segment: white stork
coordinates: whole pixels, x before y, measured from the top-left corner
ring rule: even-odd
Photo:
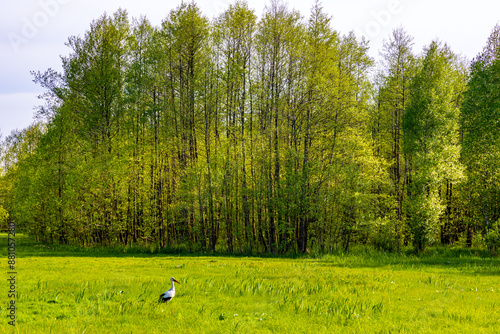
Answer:
[[[175,289],[174,282],[181,284],[173,277],[170,280],[172,284],[172,287],[167,291],[160,295],[158,302],[163,302],[168,303],[168,301],[172,299],[175,295]]]

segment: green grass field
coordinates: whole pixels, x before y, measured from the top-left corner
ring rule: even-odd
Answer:
[[[15,333],[381,333],[500,333],[500,260],[466,250],[434,250],[422,256],[355,251],[348,255],[333,255],[295,259],[210,256],[173,256],[161,254],[114,254],[100,250],[95,253],[56,248],[49,249],[21,237],[17,237],[16,282],[17,298],[16,327],[8,325],[7,310],[3,306],[0,332]],[[167,305],[157,303],[158,295],[170,287],[171,275],[183,284],[176,286],[176,297]],[[3,268],[7,277],[7,250],[2,246]],[[7,297],[7,283],[1,295]],[[1,241],[6,244],[6,235],[2,234]]]

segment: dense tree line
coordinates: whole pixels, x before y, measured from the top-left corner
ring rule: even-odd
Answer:
[[[47,120],[10,135],[2,141],[1,204],[18,225],[43,242],[87,245],[143,244],[182,249],[258,253],[281,253],[348,249],[352,243],[371,243],[383,249],[395,249],[411,243],[418,251],[433,243],[451,244],[460,239],[471,245],[474,236],[488,237],[498,230],[500,189],[500,26],[495,27],[485,49],[469,64],[446,45],[434,40],[418,55],[414,53],[412,39],[402,28],[396,29],[383,46],[381,67],[368,56],[368,42],[350,33],[343,35],[332,28],[331,19],[316,2],[307,20],[279,1],[271,1],[260,20],[244,1],[238,1],[210,22],[194,3],[182,3],[156,28],[146,18],[130,19],[123,9],[95,20],[85,34],[68,38],[69,55],[62,57],[63,73],[48,70],[34,73],[34,81],[46,89],[45,102],[37,114]]]

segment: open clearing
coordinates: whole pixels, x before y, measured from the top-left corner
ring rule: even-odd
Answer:
[[[13,332],[24,333],[293,333],[500,333],[500,262],[498,258],[491,258],[464,251],[435,251],[420,257],[399,254],[363,253],[294,259],[209,256],[175,256],[160,254],[118,254],[62,251],[40,247],[22,238],[17,250],[17,311],[17,324]],[[176,297],[167,305],[157,303],[158,295],[170,287],[171,275],[182,283],[176,286]],[[0,326],[0,332],[10,333],[13,329],[7,322],[6,309],[2,308],[3,320]],[[7,263],[6,251],[2,250],[2,255]]]

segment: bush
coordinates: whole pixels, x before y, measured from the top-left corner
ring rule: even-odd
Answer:
[[[488,247],[493,255],[497,255],[498,254],[498,250],[500,246],[500,220],[497,221],[497,222],[493,224],[491,228],[489,229],[485,238],[485,242]]]
[[[486,249],[486,245],[485,240],[482,234],[482,233],[477,232],[479,233],[474,233],[472,239],[471,243],[470,248],[481,250]],[[458,240],[452,244],[456,247],[461,248],[468,248],[469,246],[467,243],[467,232],[463,232],[460,236]]]
[[[482,234],[483,233],[476,233],[473,235],[472,242],[472,248],[477,249],[485,249],[486,247],[485,239]]]
[[[3,206],[0,205],[0,229],[3,230],[7,230],[7,222],[9,215],[7,211],[7,210],[4,209]]]
[[[387,218],[379,218],[374,221],[372,226],[372,230],[370,234],[370,243],[377,249],[391,252],[395,250],[397,246],[396,241],[396,236],[394,222]]]

